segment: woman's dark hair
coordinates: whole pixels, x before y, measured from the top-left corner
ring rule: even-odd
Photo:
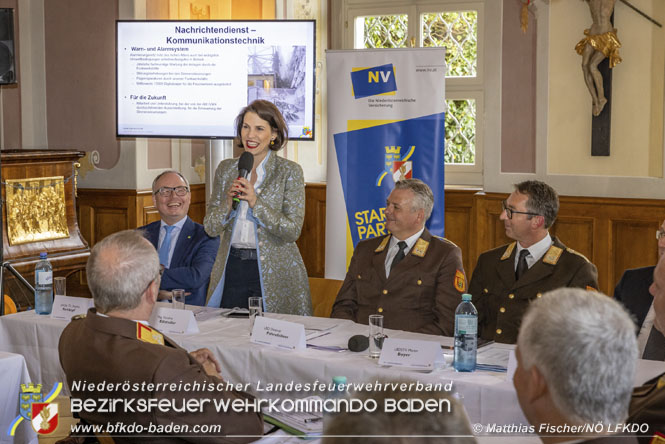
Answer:
[[[252,112],[256,114],[262,119],[268,122],[272,130],[276,131],[276,137],[273,144],[269,144],[269,148],[274,151],[280,150],[288,142],[288,129],[285,121],[279,109],[271,102],[264,100],[255,100],[244,108],[240,112],[235,121],[236,131],[235,145],[240,148],[244,148],[240,135],[242,129],[245,113]]]

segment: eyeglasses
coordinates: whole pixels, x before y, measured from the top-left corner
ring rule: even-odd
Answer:
[[[534,216],[539,216],[540,214],[529,212],[525,212],[514,210],[510,208],[507,207],[506,203],[505,199],[502,203],[502,208],[504,212],[505,210],[507,218],[512,220],[513,214],[524,214]]]
[[[659,240],[664,237],[665,237],[665,230],[663,230],[662,228],[656,231],[656,239]]]
[[[162,187],[157,190],[152,194],[158,194],[163,197],[171,197],[173,192],[178,196],[184,196],[189,192],[189,188],[186,186],[178,186],[176,187]]]

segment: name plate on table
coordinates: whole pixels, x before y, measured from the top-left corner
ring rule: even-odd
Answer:
[[[185,334],[198,333],[199,329],[192,311],[187,309],[176,309],[159,306],[154,308],[149,321],[151,326],[162,332],[172,334]]]
[[[380,365],[397,366],[421,370],[433,370],[437,364],[444,361],[440,343],[431,341],[408,340],[400,339],[388,338],[384,340],[380,357],[378,362]]]
[[[50,317],[53,319],[57,319],[70,321],[73,316],[86,314],[89,308],[93,307],[94,305],[93,299],[89,298],[74,297],[70,296],[56,295],[54,301]]]
[[[305,332],[304,325],[270,318],[261,316],[257,316],[254,321],[251,337],[251,342],[256,344],[267,345],[292,350],[302,350],[306,349]]]

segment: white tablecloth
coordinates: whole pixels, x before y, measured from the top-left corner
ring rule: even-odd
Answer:
[[[518,404],[512,382],[505,379],[507,374],[489,372],[457,373],[449,367],[426,373],[382,367],[364,353],[322,351],[313,349],[301,351],[289,351],[252,344],[249,340],[248,319],[232,319],[217,317],[198,324],[200,332],[192,335],[169,335],[173,340],[188,350],[206,347],[212,350],[220,361],[224,378],[234,382],[252,382],[255,389],[257,383],[286,383],[292,381],[329,383],[333,376],[346,376],[349,382],[372,382],[378,380],[410,380],[432,383],[453,381],[453,389],[464,404],[471,422],[485,424],[527,424]],[[24,355],[33,380],[41,382],[48,391],[55,382],[66,382],[58,358],[57,348],[59,337],[67,322],[51,319],[31,311],[0,317],[0,349]],[[349,337],[356,334],[367,334],[367,326],[344,320],[271,314],[272,317],[304,324],[307,332],[336,325],[330,334],[310,341],[318,345],[346,346]],[[637,385],[665,371],[665,364],[651,361],[639,361]],[[452,342],[450,338],[389,330],[385,330],[390,338],[433,340],[449,346]]]
[[[29,422],[24,420],[19,424],[13,437],[8,435],[8,431],[10,426],[19,413],[19,402],[20,384],[26,384],[31,382],[24,358],[20,355],[0,351],[0,443],[20,443],[37,442],[37,436]]]

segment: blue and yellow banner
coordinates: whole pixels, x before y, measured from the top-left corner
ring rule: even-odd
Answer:
[[[387,234],[383,212],[387,198],[398,179],[419,178],[431,187],[435,199],[433,213],[426,225],[434,235],[444,236],[444,124],[446,107],[445,102],[445,51],[442,47],[422,49],[327,51],[328,81],[328,128],[329,132],[327,205],[326,278],[343,279],[348,262],[357,243],[370,238]]]

